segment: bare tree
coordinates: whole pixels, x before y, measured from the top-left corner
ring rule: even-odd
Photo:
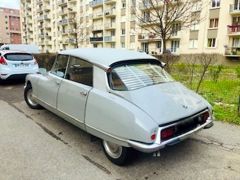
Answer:
[[[203,54],[205,53],[197,55],[196,56],[196,57],[199,62],[201,67],[200,78],[197,84],[196,92],[198,93],[201,85],[204,79],[209,67],[211,64],[215,64],[217,60],[217,55],[215,54]]]
[[[166,45],[171,36],[175,34],[179,31],[185,28],[189,27],[195,23],[196,24],[200,23],[201,19],[200,18],[200,11],[203,5],[200,0],[140,0],[140,10],[141,10],[140,14],[138,13],[137,17],[139,21],[139,26],[150,33],[152,33],[162,39],[163,53],[167,53],[167,49]]]
[[[188,70],[189,76],[189,84],[192,89],[193,87],[193,82],[196,71],[197,59],[195,54],[188,54],[190,55],[186,56],[185,61],[186,59],[186,66]]]

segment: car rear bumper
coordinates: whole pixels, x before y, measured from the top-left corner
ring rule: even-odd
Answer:
[[[22,71],[16,72],[12,72],[4,71],[0,72],[0,79],[4,80],[17,79],[25,78],[26,76],[26,75],[30,74],[34,74],[38,72],[38,68],[30,70],[24,72]]]
[[[169,145],[173,145],[178,143],[184,140],[193,134],[205,128],[209,128],[213,126],[213,119],[211,119],[209,118],[203,125],[199,126],[196,128],[192,130],[178,136],[162,142],[161,143],[160,138],[157,139],[155,143],[151,144],[146,144],[139,142],[129,140],[128,143],[130,146],[131,147],[139,151],[147,153],[152,153],[157,151]],[[161,130],[159,127],[158,134],[160,134]]]

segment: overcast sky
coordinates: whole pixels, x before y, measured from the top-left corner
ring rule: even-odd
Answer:
[[[20,9],[20,0],[0,0],[0,7],[12,8],[16,9]]]

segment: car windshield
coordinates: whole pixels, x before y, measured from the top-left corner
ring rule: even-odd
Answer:
[[[9,54],[5,54],[4,58],[5,56],[6,60],[11,61],[28,61],[33,60],[33,56],[31,54],[23,53],[7,53]]]
[[[158,64],[154,63],[139,63],[135,64],[127,64],[113,68],[110,74],[109,75],[109,79],[110,87],[114,90],[124,91],[128,91],[137,89],[152,85],[174,81],[172,77]]]

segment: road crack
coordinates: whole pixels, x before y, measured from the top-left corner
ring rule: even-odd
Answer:
[[[95,166],[99,169],[105,172],[106,174],[110,175],[111,173],[107,168],[96,162],[87,156],[86,155],[82,155],[82,157]]]
[[[212,145],[220,147],[227,151],[240,151],[240,146],[236,145],[224,144],[226,143],[219,142],[216,140],[211,139],[206,137],[201,136],[200,138],[189,138],[190,140],[204,144],[208,145]]]

